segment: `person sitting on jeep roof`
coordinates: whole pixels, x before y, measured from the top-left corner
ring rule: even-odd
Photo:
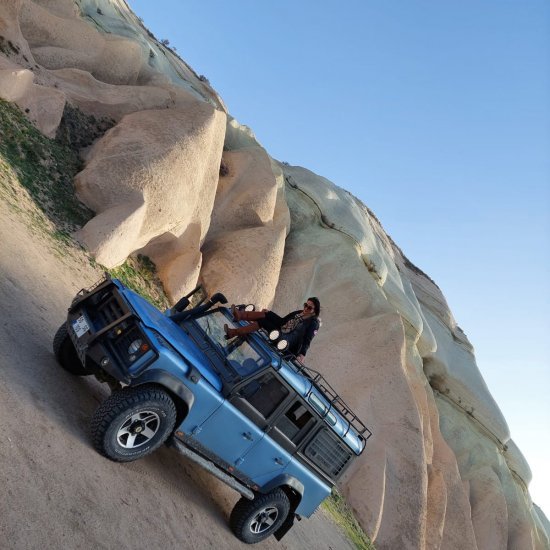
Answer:
[[[320,312],[320,300],[315,297],[309,297],[304,305],[303,310],[296,310],[282,317],[271,311],[265,309],[261,311],[243,311],[233,305],[231,309],[235,320],[239,321],[243,320],[250,321],[249,325],[233,329],[224,324],[224,328],[227,338],[244,335],[258,330],[261,328],[267,331],[278,330],[282,333],[289,344],[289,351],[297,357],[298,361],[302,363],[313,338],[317,333],[321,325]]]

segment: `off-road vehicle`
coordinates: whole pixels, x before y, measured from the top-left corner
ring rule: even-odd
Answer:
[[[223,325],[238,326],[221,293],[197,302],[198,288],[164,313],[118,281],[107,276],[94,287],[79,292],[68,309],[68,317],[55,334],[53,345],[55,356],[63,368],[75,375],[93,375],[110,386],[113,392],[96,411],[91,421],[91,435],[95,449],[111,460],[123,462],[136,460],[152,452],[166,442],[238,491],[242,496],[231,513],[230,526],[235,535],[246,543],[258,542],[273,534],[279,540],[291,527],[295,519],[312,514],[354,459],[361,454],[371,433],[319,373],[301,364],[284,351],[284,340],[262,332],[226,340]]]

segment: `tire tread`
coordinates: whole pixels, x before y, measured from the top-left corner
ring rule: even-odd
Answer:
[[[171,426],[171,432],[176,419],[176,409],[173,401],[169,395],[161,389],[154,386],[148,386],[146,385],[133,388],[126,388],[115,392],[100,405],[93,415],[90,425],[90,429],[93,446],[99,453],[113,461],[120,462],[126,462],[136,459],[133,457],[128,457],[110,454],[105,446],[105,436],[110,425],[118,415],[140,403],[152,400],[166,404],[169,410],[168,414],[169,418],[168,421]],[[152,452],[162,444],[169,434],[163,440],[159,440],[150,450],[136,458],[140,458]]]
[[[68,332],[67,324],[63,323],[57,330],[53,340],[53,351],[57,361],[64,370],[74,375],[83,376],[91,374],[91,372],[87,371],[80,361],[73,343],[70,339]],[[69,357],[66,357],[67,353],[69,353]]]
[[[284,522],[290,511],[290,501],[282,488],[277,488],[269,493],[257,495],[253,502],[243,497],[236,504],[231,513],[229,522],[231,529],[237,538],[243,542],[250,544],[262,541],[272,535]],[[277,519],[276,526],[278,527],[267,533],[257,536],[247,530],[247,525],[251,515],[257,510],[273,502],[279,502],[287,512],[285,516]]]

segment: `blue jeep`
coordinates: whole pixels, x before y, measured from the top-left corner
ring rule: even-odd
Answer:
[[[237,326],[222,294],[191,304],[197,289],[164,314],[117,280],[107,276],[93,288],[79,291],[69,308],[67,321],[57,331],[53,342],[54,354],[63,368],[75,375],[94,375],[111,386],[112,394],[96,411],[91,422],[92,443],[100,453],[112,460],[122,462],[135,460],[149,454],[166,442],[238,491],[242,496],[231,513],[230,526],[235,535],[246,543],[258,542],[273,534],[279,540],[292,526],[295,518],[309,517],[331,492],[331,488],[355,458],[361,454],[371,433],[320,374],[306,367],[284,352],[284,340],[261,333],[225,340],[223,325]]]

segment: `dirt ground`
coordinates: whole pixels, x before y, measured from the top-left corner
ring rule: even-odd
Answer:
[[[89,421],[94,410],[108,394],[108,388],[94,379],[70,376],[57,365],[50,347],[54,333],[64,319],[67,307],[76,291],[98,280],[101,276],[81,254],[64,255],[56,251],[50,239],[29,228],[28,223],[0,199],[0,493],[0,550],[22,549],[168,549],[247,548],[228,529],[228,516],[239,495],[173,451],[165,447],[140,461],[119,465],[102,457],[93,450],[88,434]],[[321,509],[313,517],[299,522],[279,544],[273,537],[255,547],[266,549],[321,549],[344,550],[354,548]]]

